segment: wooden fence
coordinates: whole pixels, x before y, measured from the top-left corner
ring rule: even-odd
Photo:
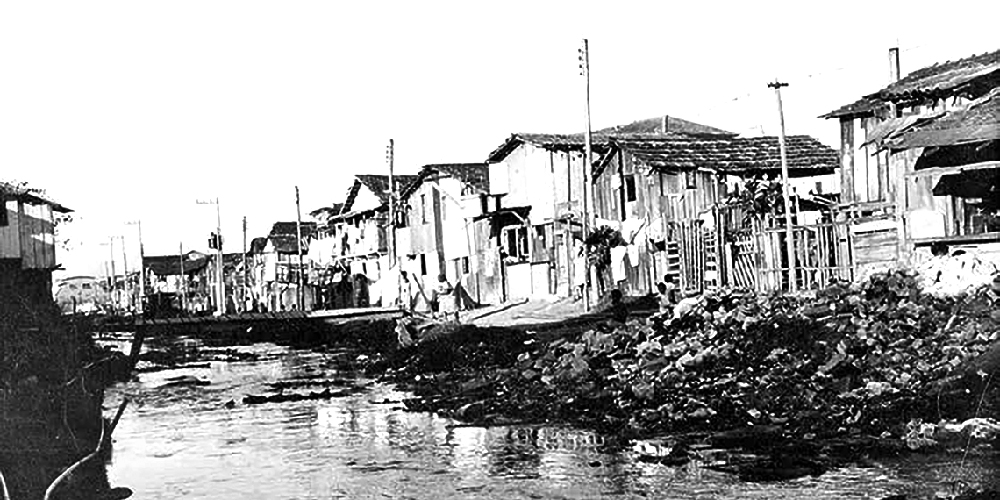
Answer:
[[[747,218],[742,210],[737,207],[726,207],[719,212],[724,270],[724,285],[766,291],[790,290],[789,258],[786,243],[787,234],[783,217],[768,215],[762,218]],[[835,222],[832,214],[823,220],[810,224],[793,224],[792,228],[795,289],[820,288],[835,279],[849,280],[853,278],[851,263],[851,236],[847,222]]]

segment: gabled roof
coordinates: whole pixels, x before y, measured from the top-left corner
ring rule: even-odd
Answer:
[[[327,207],[322,207],[314,210],[309,213],[309,215],[315,218],[321,218],[325,219],[337,214],[341,213],[345,204],[343,203],[333,203]]]
[[[630,134],[682,134],[690,136],[736,136],[737,134],[720,129],[669,116],[662,116],[633,122],[627,125],[609,127],[595,132],[599,134],[611,135]]]
[[[645,138],[702,137],[731,137],[737,134],[673,117],[659,117],[634,122],[630,124],[602,129],[591,134],[592,149],[597,155],[607,150],[610,139]],[[547,149],[561,151],[583,151],[585,144],[585,134],[554,134],[514,133],[502,144],[491,153],[486,161],[492,163],[501,161],[523,143],[527,143]],[[664,118],[668,122],[665,133],[663,127]]]
[[[400,200],[404,200],[414,193],[428,176],[436,174],[443,174],[454,178],[480,192],[489,192],[489,166],[485,163],[464,163],[462,164],[433,164],[422,167],[421,171],[415,178],[400,194]]]
[[[249,251],[250,254],[258,254],[262,253],[267,244],[268,238],[266,237],[256,237],[251,240]]]
[[[356,175],[356,180],[366,187],[376,195],[383,204],[388,204],[389,200],[389,175]],[[394,180],[396,192],[399,193],[418,177],[415,175],[394,175]],[[347,205],[346,210],[350,210],[354,197],[349,196],[349,201],[344,203]],[[355,197],[357,193],[356,190],[351,189]]]
[[[54,211],[64,213],[72,212],[72,210],[46,198],[40,190],[12,184],[6,182],[0,181],[0,198],[19,200],[34,204],[47,204],[51,206]]]
[[[157,275],[181,275],[181,263],[182,257],[179,253],[174,255],[146,256],[143,257],[144,267]],[[209,261],[209,256],[192,250],[183,256],[183,273],[189,275],[199,272],[206,267]]]
[[[974,98],[980,96],[1000,84],[1000,50],[957,60],[933,65],[913,72],[877,92],[821,116],[827,118],[867,115],[890,102],[918,101],[923,99],[948,97],[958,95],[963,95]]]
[[[637,161],[660,171],[678,171],[705,168],[732,174],[742,174],[781,171],[779,139],[775,136],[768,137],[743,138],[735,137],[652,139],[615,139],[613,145],[632,156]],[[835,150],[808,136],[802,135],[786,136],[786,155],[790,173],[802,176],[832,173],[839,163],[839,155]]]
[[[267,238],[278,253],[293,254],[298,253],[298,240],[297,235],[296,222],[275,222]],[[306,252],[308,248],[308,243],[315,234],[317,230],[317,224],[314,222],[301,222],[301,233],[303,238],[302,247],[303,252]]]
[[[895,149],[904,149],[923,146],[949,146],[996,140],[1000,140],[1000,87],[996,87],[986,95],[970,103],[964,109],[952,110],[935,119],[920,123],[890,139],[888,144]]]

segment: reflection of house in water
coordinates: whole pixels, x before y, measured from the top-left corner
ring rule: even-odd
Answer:
[[[934,249],[959,246],[994,255],[1000,252],[1000,89],[1000,51],[924,67],[857,101],[824,115],[841,121],[841,180],[844,206],[851,224],[854,264],[860,270],[893,266],[897,261],[922,260]],[[898,77],[898,52],[893,48],[893,74]]]

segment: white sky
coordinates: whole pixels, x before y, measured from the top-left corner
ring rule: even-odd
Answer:
[[[385,146],[394,137],[398,172],[410,174],[426,163],[481,161],[512,132],[574,133],[583,130],[582,78],[578,75],[577,50],[585,36],[591,43],[593,129],[666,114],[752,136],[778,133],[774,93],[765,85],[776,78],[791,84],[783,92],[788,134],[809,134],[833,147],[838,143],[837,123],[816,117],[886,85],[888,75],[887,48],[900,45],[903,74],[934,63],[999,49],[1000,2],[951,1],[920,6],[914,2],[629,2],[422,2],[100,1],[4,1],[0,11],[0,179],[26,181],[75,210],[76,221],[64,232],[73,246],[58,257],[70,274],[99,274],[108,256],[108,236],[124,235],[131,265],[138,259],[137,230],[124,222],[141,219],[146,255],[176,253],[182,240],[186,249],[206,250],[206,238],[215,227],[214,207],[194,204],[196,200],[219,197],[227,252],[242,250],[241,217],[248,217],[249,237],[266,235],[273,221],[295,219],[294,186],[300,185],[303,213],[343,199],[353,173],[386,173]],[[120,267],[120,242],[114,244]]]

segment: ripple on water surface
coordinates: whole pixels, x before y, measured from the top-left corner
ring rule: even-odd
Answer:
[[[140,374],[139,379],[108,391],[109,407],[126,394],[133,400],[115,434],[115,448],[109,474],[112,484],[131,487],[137,498],[285,499],[376,498],[462,499],[617,498],[729,498],[790,499],[879,498],[898,493],[933,494],[958,476],[969,482],[988,482],[1000,472],[996,461],[976,458],[959,470],[953,456],[832,470],[821,476],[776,483],[745,483],[728,474],[711,470],[698,460],[679,467],[641,462],[633,449],[616,446],[594,433],[556,427],[507,426],[487,428],[463,426],[431,414],[405,412],[391,402],[407,397],[390,386],[370,382],[342,369],[343,353],[315,353],[262,344],[241,348],[260,355],[253,361],[211,361],[198,367]],[[345,381],[364,385],[366,390],[333,399],[250,405],[241,404],[244,395],[306,390],[343,385]]]

